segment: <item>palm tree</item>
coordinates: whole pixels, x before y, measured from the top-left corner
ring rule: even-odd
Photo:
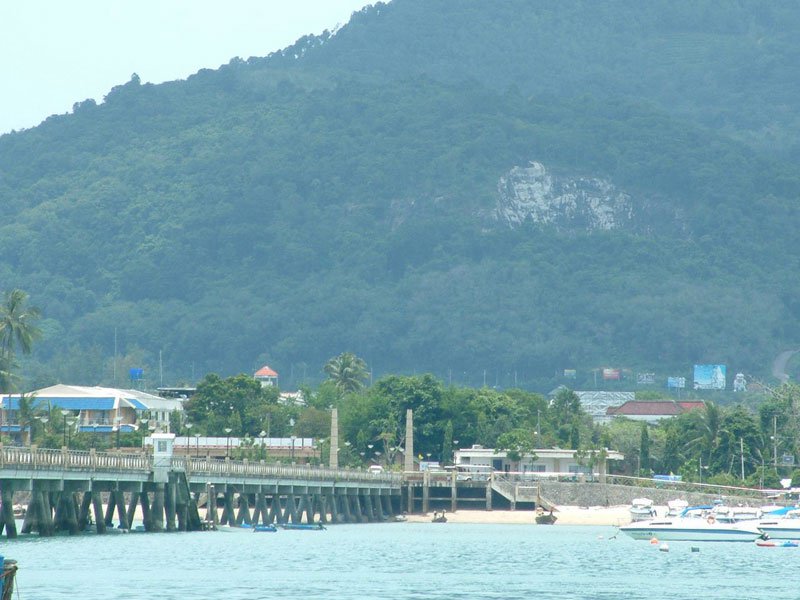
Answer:
[[[40,337],[41,333],[34,323],[41,316],[38,308],[27,306],[28,294],[16,288],[4,294],[4,301],[0,308],[0,391],[9,391],[11,387],[12,371],[15,363],[14,359],[16,347],[19,347],[23,354],[30,354],[34,342]]]
[[[330,380],[340,392],[344,394],[358,391],[364,387],[364,381],[368,375],[367,364],[353,353],[345,352],[331,359],[324,365],[324,370]]]

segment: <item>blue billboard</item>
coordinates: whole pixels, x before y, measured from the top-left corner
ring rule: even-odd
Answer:
[[[722,390],[726,389],[726,365],[708,364],[706,365],[694,365],[694,389],[699,390]]]

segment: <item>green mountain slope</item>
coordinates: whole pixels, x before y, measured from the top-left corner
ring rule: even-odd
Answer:
[[[744,141],[752,130],[744,117],[732,133],[707,123],[702,92],[679,108],[637,91],[637,72],[614,63],[614,75],[598,75],[597,90],[582,90],[575,69],[541,90],[495,71],[500,55],[508,65],[527,62],[529,51],[506,46],[521,22],[546,37],[554,20],[610,36],[593,11],[573,5],[530,6],[402,2],[365,11],[333,38],[302,40],[303,57],[241,61],[167,85],[141,85],[137,78],[112,90],[103,104],[83,103],[70,115],[52,118],[35,129],[0,137],[0,282],[27,290],[47,315],[46,338],[28,371],[34,381],[110,382],[115,331],[125,366],[145,366],[152,375],[162,354],[165,383],[191,379],[209,371],[232,374],[269,361],[288,385],[319,376],[323,360],[346,349],[365,357],[376,374],[389,371],[431,371],[455,381],[480,384],[485,369],[491,382],[548,385],[559,370],[612,364],[663,372],[683,372],[694,362],[723,362],[750,373],[768,373],[770,357],[800,337],[796,279],[799,177],[796,168]],[[524,213],[517,222],[503,219],[502,184],[534,162],[541,163],[565,193],[547,200],[552,222]],[[612,228],[589,226],[608,207],[591,193],[613,188],[624,203]],[[426,45],[441,37],[452,50],[427,69],[419,69]],[[426,16],[427,28],[439,23],[438,37],[409,26],[409,18]],[[512,190],[510,204],[525,206],[517,190],[534,189],[542,182],[525,180]],[[557,79],[564,56],[539,48]],[[576,35],[573,67],[595,39]],[[629,84],[616,97],[600,83],[627,79]],[[644,45],[632,24],[614,35]],[[585,192],[587,216],[568,203]],[[480,37],[469,34],[471,21],[487,23]],[[759,5],[747,3],[735,8],[750,14]]]

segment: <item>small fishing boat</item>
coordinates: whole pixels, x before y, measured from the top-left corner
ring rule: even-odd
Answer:
[[[285,530],[326,530],[325,526],[321,523],[310,524],[294,523],[289,523],[281,524],[280,527]]]
[[[447,520],[444,509],[440,512],[434,511],[433,517],[432,520],[433,523],[445,523],[448,521]]]
[[[800,542],[788,540],[777,541],[769,540],[757,540],[756,545],[760,547],[796,547],[800,546]]]
[[[537,508],[536,512],[535,519],[536,524],[551,525],[555,523],[557,519],[556,515],[554,515],[552,509],[547,513],[543,510],[541,508]]]
[[[276,526],[271,524],[258,524],[253,527],[254,532],[277,532],[278,530]]]

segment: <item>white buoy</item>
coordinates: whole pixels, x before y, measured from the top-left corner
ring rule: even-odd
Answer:
[[[666,543],[660,544],[659,551],[664,552],[669,552],[669,545]]]

